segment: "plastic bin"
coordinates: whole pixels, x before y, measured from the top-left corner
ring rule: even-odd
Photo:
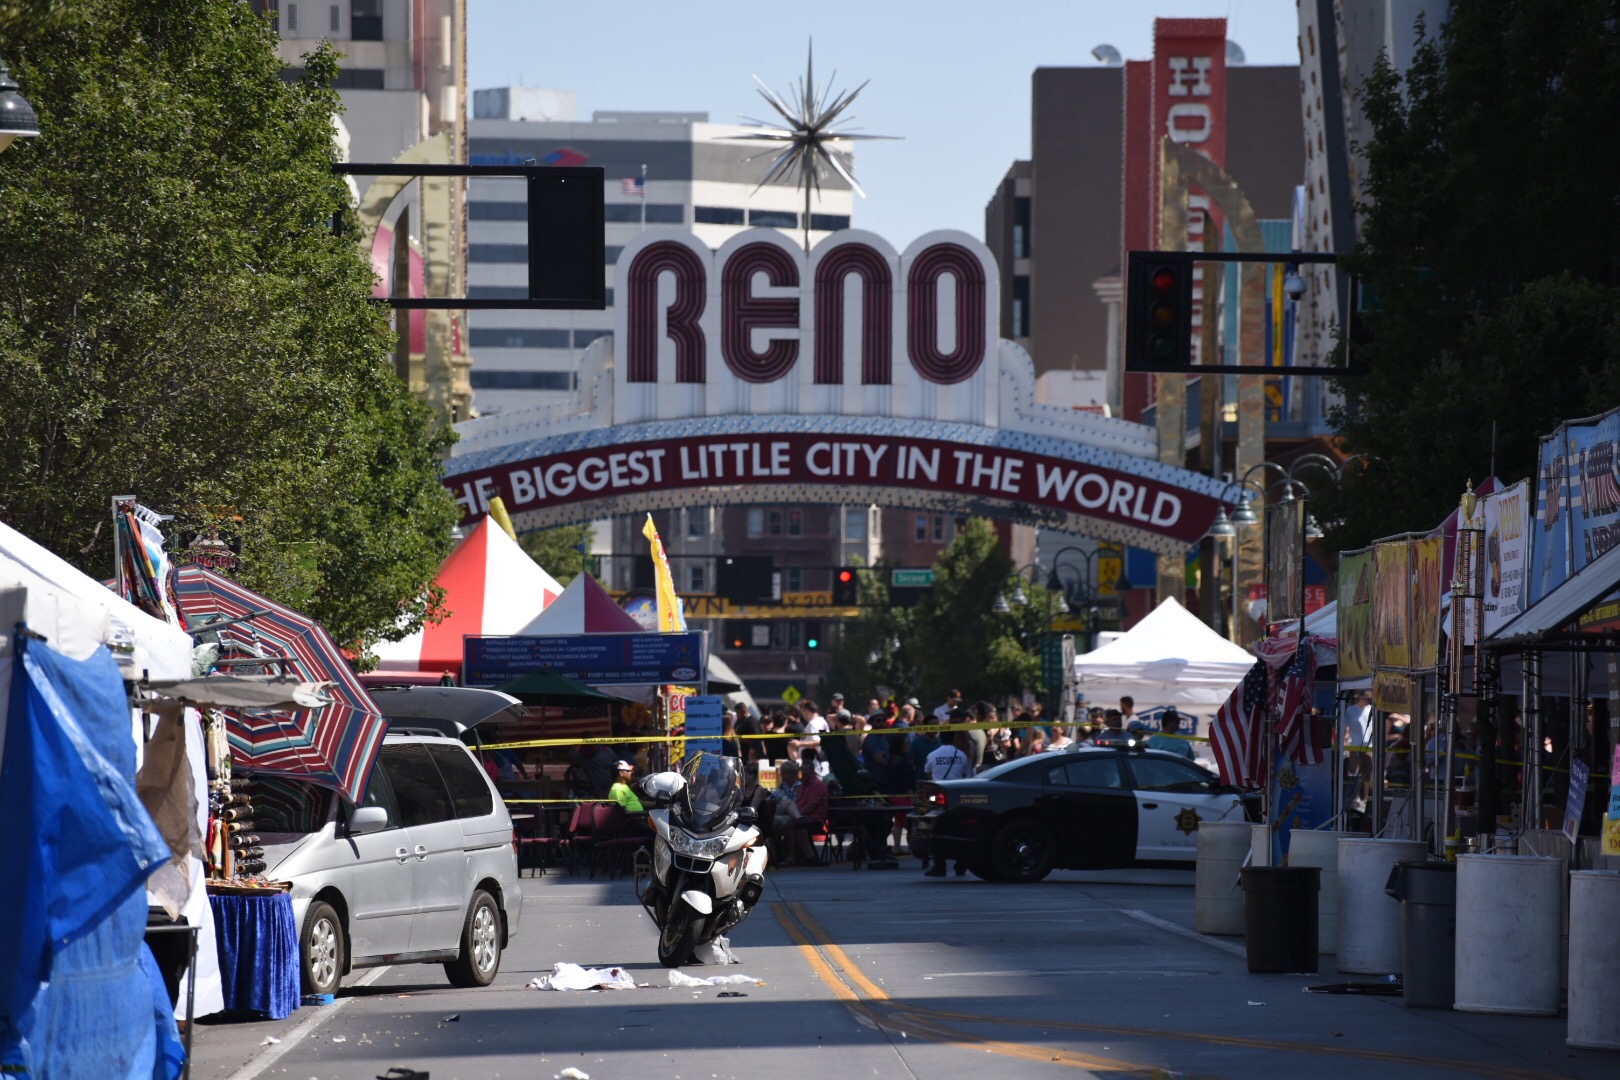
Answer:
[[[1318,897],[1321,871],[1318,867],[1246,867],[1240,873],[1244,904],[1248,971],[1253,972],[1292,972],[1313,973],[1318,970]]]
[[[1400,928],[1403,981],[1403,1002],[1407,1007],[1451,1009],[1454,1003],[1457,870],[1455,862],[1401,861],[1392,867],[1385,892],[1400,903]]]

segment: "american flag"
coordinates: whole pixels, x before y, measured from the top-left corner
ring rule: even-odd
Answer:
[[[1210,744],[1223,782],[1243,786],[1258,786],[1264,779],[1264,725],[1269,676],[1265,660],[1257,660],[1217,713],[1210,727]]]
[[[1312,723],[1311,711],[1316,663],[1314,640],[1307,634],[1299,640],[1291,660],[1282,674],[1276,718],[1277,745],[1295,762],[1310,765],[1319,764],[1323,758],[1323,750]]]
[[[621,191],[623,195],[638,197],[644,196],[645,190],[645,181],[643,177],[621,178]]]

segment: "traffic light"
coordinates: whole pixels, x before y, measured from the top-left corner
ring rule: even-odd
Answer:
[[[1185,371],[1192,365],[1193,267],[1192,258],[1164,252],[1130,252],[1128,273],[1126,367],[1133,372],[1168,372]]]
[[[832,599],[834,606],[855,606],[858,602],[858,587],[856,567],[841,567],[834,573]]]
[[[806,639],[806,645],[807,649],[814,650],[819,648],[819,640],[816,636],[811,636]]]

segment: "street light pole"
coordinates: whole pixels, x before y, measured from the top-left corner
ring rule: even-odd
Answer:
[[[4,61],[0,58],[0,152],[4,152],[17,138],[34,138],[40,134],[37,115],[29,102],[21,95],[19,85],[10,75]]]

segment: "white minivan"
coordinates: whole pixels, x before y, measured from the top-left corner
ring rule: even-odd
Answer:
[[[512,820],[487,774],[462,742],[441,735],[387,734],[360,805],[353,806],[327,788],[285,777],[246,776],[236,786],[250,796],[255,831],[265,852],[265,877],[289,882],[300,939],[304,992],[333,993],[345,974],[356,968],[397,963],[442,963],[453,985],[487,986],[497,974],[504,945],[517,930],[522,906]]]

